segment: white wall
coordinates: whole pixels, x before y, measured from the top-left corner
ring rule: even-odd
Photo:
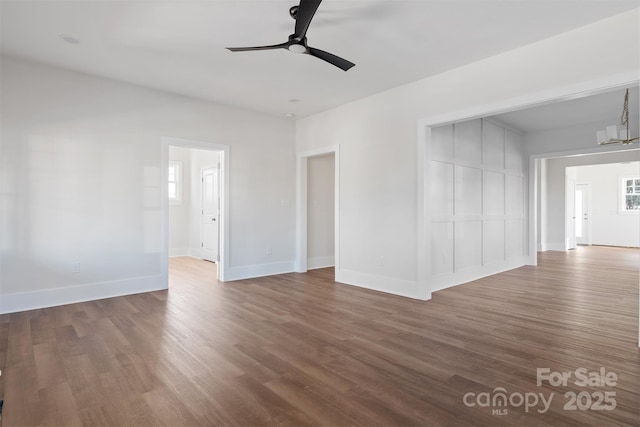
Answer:
[[[537,203],[536,208],[537,230],[538,230],[536,242],[538,251],[546,251],[547,234],[548,226],[548,214],[547,202],[548,198],[547,167],[547,159],[536,159],[537,175],[536,174],[537,183]]]
[[[636,161],[624,164],[618,163],[575,167],[577,183],[589,184],[591,213],[589,218],[590,224],[589,230],[591,244],[598,245],[640,247],[640,216],[637,212],[631,213],[621,212],[620,208],[623,197],[620,191],[622,177],[640,177],[640,162]],[[636,152],[634,157],[640,160],[640,153]]]
[[[335,222],[335,189],[335,154],[331,154],[309,158],[307,162],[307,210],[308,214],[307,225],[308,234],[307,243],[307,268],[310,269],[334,266],[335,246]]]
[[[434,291],[509,269],[524,265],[525,235],[525,160],[522,134],[486,118],[468,121],[432,128],[430,192],[431,212],[431,289]]]
[[[160,201],[161,137],[169,136],[230,145],[230,219],[231,247],[229,276],[235,278],[293,270],[294,246],[294,131],[292,123],[287,120],[72,72],[2,56],[0,81],[1,97],[2,215],[1,242],[0,311],[5,312],[162,288],[166,287],[162,269],[162,221]],[[71,274],[72,262],[80,262],[81,272]],[[268,246],[274,249],[268,257],[263,249]]]
[[[184,256],[189,255],[190,241],[190,220],[191,204],[192,200],[191,195],[191,154],[188,148],[170,146],[169,149],[169,161],[180,161],[182,168],[182,199],[180,203],[169,205],[169,256]]]
[[[341,152],[340,189],[340,208],[341,240],[338,244],[341,259],[335,262],[341,268],[335,273],[338,281],[388,292],[424,299],[430,296],[430,283],[421,282],[421,277],[430,277],[427,259],[418,259],[419,219],[418,191],[422,177],[418,177],[418,120],[441,120],[455,112],[468,113],[468,117],[489,110],[497,114],[503,105],[526,104],[528,100],[572,94],[587,89],[636,79],[638,74],[638,11],[636,10],[438,75],[377,94],[297,121],[296,130],[296,149],[301,152],[339,144]],[[560,152],[564,144],[548,148]],[[430,209],[431,203],[427,199],[424,209]],[[429,242],[432,237],[428,235],[422,240]],[[591,141],[584,141],[585,146],[591,146]]]
[[[191,175],[187,178],[191,181],[190,224],[189,236],[190,246],[189,254],[194,257],[198,258],[202,258],[202,236],[201,232],[202,206],[202,176],[201,172],[203,168],[217,167],[220,160],[219,152],[206,150],[194,149],[190,149]],[[220,230],[220,236],[223,231]]]
[[[548,250],[565,250],[566,246],[565,211],[566,196],[565,185],[565,181],[567,174],[567,168],[575,166],[615,163],[638,160],[640,154],[637,150],[611,153],[548,159],[546,175],[547,185],[546,215],[547,219],[546,242],[543,243],[543,247]]]

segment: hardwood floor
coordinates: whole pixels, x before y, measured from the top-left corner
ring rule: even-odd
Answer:
[[[97,426],[144,425],[297,426],[313,425],[410,426],[640,426],[640,352],[638,348],[638,271],[640,251],[628,249],[591,247],[569,252],[542,252],[539,267],[525,267],[435,293],[431,301],[422,302],[334,283],[331,269],[220,284],[216,282],[214,264],[187,258],[172,259],[170,290],[0,316],[0,396],[5,398],[2,426]],[[536,368],[571,372],[582,367],[594,372],[603,367],[617,375],[617,385],[578,387],[573,376],[566,386],[536,385]],[[616,392],[614,410],[564,410],[566,392]],[[483,392],[492,396],[499,386],[519,404],[518,396],[554,396],[548,412],[541,403],[525,412],[524,406],[483,407],[477,404]],[[492,415],[492,409],[507,410],[507,415]]]

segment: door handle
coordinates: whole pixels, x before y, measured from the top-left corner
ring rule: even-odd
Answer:
[[[216,218],[212,218],[212,221],[216,221]]]

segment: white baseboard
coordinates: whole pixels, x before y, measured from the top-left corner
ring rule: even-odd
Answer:
[[[546,245],[546,249],[544,250],[551,251],[566,251],[566,247],[565,243],[559,242],[557,243],[547,243]]]
[[[426,300],[430,299],[427,289],[420,289],[418,282],[382,276],[342,269],[337,269],[335,274],[337,282],[387,293],[420,300]]]
[[[195,258],[202,259],[202,252],[201,248],[190,248],[188,252],[188,255]]]
[[[519,257],[508,261],[470,268],[451,274],[431,278],[431,291],[434,292],[486,277],[523,266],[527,264],[528,258],[526,257]]]
[[[190,256],[190,252],[191,253],[189,248],[169,248],[169,257],[173,257]]]
[[[307,270],[322,268],[333,267],[335,266],[335,260],[334,256],[327,256],[323,257],[312,257],[307,260]]]
[[[149,276],[106,282],[88,284],[20,293],[10,294],[3,294],[0,299],[0,314],[10,313],[70,304],[101,299],[153,291],[164,290],[168,288],[168,282],[166,276],[158,275],[156,276]]]
[[[243,266],[235,266],[227,268],[225,276],[225,281],[230,281],[247,279],[280,274],[290,273],[294,271],[294,261],[287,261],[285,262],[276,262],[272,263]]]

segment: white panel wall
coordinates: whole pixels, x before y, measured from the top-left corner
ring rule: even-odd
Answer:
[[[524,160],[523,136],[487,119],[479,119],[435,128],[432,133],[432,159],[430,171],[432,225],[431,260],[432,290],[440,289],[524,264],[524,215],[525,209],[523,164]],[[454,186],[451,181],[455,172]]]
[[[231,145],[230,184],[230,276],[235,278],[293,270],[295,221],[294,198],[295,193],[294,128],[291,121],[41,65],[3,56],[1,63],[1,193],[2,199],[0,301],[0,311],[12,311],[165,288],[161,242],[163,233],[160,202],[161,152],[161,137],[167,136]],[[72,263],[80,261],[80,273],[72,273]],[[265,247],[273,247],[272,256],[265,255]]]
[[[307,162],[307,200],[308,204],[307,209],[308,214],[307,223],[308,234],[307,239],[307,269],[335,266],[335,155],[331,154],[309,158]]]
[[[482,170],[478,168],[465,166],[455,165],[454,206],[454,212],[456,216],[477,216],[482,214],[482,200],[483,196],[482,187]]]

